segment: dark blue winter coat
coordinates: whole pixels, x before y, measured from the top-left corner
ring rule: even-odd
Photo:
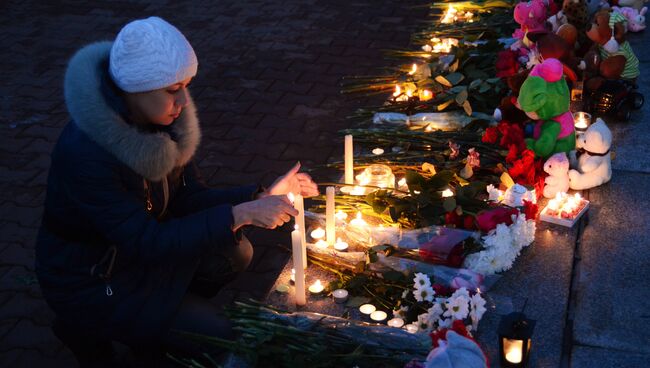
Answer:
[[[65,98],[72,120],[64,129],[52,154],[43,222],[36,246],[36,271],[45,298],[61,320],[70,326],[105,337],[131,343],[155,342],[165,334],[201,258],[217,248],[226,249],[235,245],[239,239],[233,231],[232,206],[252,199],[258,186],[253,186],[224,190],[209,189],[201,183],[191,160],[200,141],[200,129],[192,101],[168,130],[142,131],[127,122],[120,110],[119,99],[107,85],[110,41],[84,47],[70,60],[65,79]],[[164,204],[163,183],[168,182],[168,203],[165,212],[161,214]],[[109,249],[116,249],[111,273],[106,275],[114,254]]]

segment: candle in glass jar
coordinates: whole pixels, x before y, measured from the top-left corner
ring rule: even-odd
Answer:
[[[335,190],[334,186],[328,186],[326,189],[326,239],[328,244],[333,245],[335,242]]]
[[[576,130],[580,132],[582,132],[586,131],[589,126],[591,122],[591,115],[585,112],[576,112],[574,115],[574,125]]]

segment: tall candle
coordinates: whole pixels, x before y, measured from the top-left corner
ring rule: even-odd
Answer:
[[[307,268],[306,242],[305,227],[304,201],[302,194],[296,194],[294,197],[294,208],[298,211],[298,215],[296,217],[296,223],[300,231],[303,257],[302,256],[303,264],[303,269]]]
[[[303,252],[302,233],[296,224],[295,229],[291,234],[293,261],[293,267],[295,270],[295,304],[301,306],[306,304],[305,285],[305,277],[304,268],[299,266],[303,264]]]
[[[344,153],[345,175],[344,180],[346,184],[354,184],[354,179],[353,156],[353,135],[345,135]]]
[[[332,186],[328,186],[326,189],[326,239],[329,245],[333,245],[335,242],[335,216],[335,197],[334,199],[335,192],[335,188]]]

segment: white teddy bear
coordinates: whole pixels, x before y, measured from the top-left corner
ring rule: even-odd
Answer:
[[[545,184],[543,194],[545,198],[554,198],[557,193],[569,191],[569,161],[565,153],[561,152],[562,153],[557,153],[548,158],[544,165],[544,171],[550,175],[545,178]]]
[[[592,188],[608,182],[611,178],[612,174],[611,167],[611,156],[610,149],[612,142],[612,134],[603,120],[599,118],[596,122],[590,126],[584,134],[578,137],[579,142],[577,145],[581,147],[579,154],[577,170],[569,170],[570,189],[579,190]]]

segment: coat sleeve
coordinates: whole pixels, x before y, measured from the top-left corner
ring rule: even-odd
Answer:
[[[233,231],[232,205],[225,204],[200,211],[190,215],[160,222],[146,211],[142,199],[134,192],[123,187],[119,172],[120,164],[111,159],[82,158],[76,157],[66,161],[63,172],[67,190],[75,209],[79,211],[79,215],[89,219],[94,229],[117,247],[119,252],[126,257],[146,262],[152,262],[176,258],[195,259],[211,247],[222,247],[226,249],[235,245],[237,241],[236,235]]]
[[[225,189],[209,188],[205,183],[199,173],[198,169],[194,163],[190,163],[184,169],[183,173],[184,183],[171,201],[169,207],[171,212],[176,216],[183,216],[216,206],[228,204],[233,206],[245,202],[254,200],[255,195],[262,189],[257,185],[251,185]]]

